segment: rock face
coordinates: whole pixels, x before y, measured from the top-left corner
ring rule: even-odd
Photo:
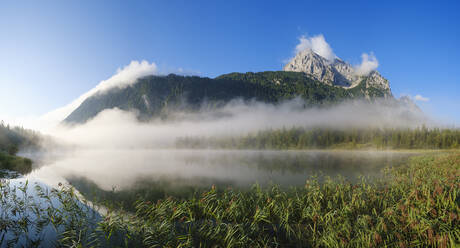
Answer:
[[[357,75],[352,65],[342,60],[337,58],[333,61],[330,61],[309,49],[307,49],[298,53],[289,63],[284,66],[283,70],[288,71],[303,72],[314,79],[328,85],[349,88],[357,87],[361,82],[365,82],[365,88],[375,88],[385,92],[385,97],[390,97],[392,95],[388,80],[381,76],[377,71],[373,71],[366,75]]]
[[[298,53],[283,69],[284,71],[288,71],[303,72],[307,74],[312,78],[319,81],[329,85],[333,85],[335,81],[335,76],[334,69],[325,58],[324,58],[310,50],[305,50]]]

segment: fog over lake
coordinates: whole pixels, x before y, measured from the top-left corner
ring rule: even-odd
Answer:
[[[308,178],[314,175],[321,175],[335,177],[339,175],[350,181],[356,181],[361,176],[375,177],[380,175],[382,169],[387,166],[397,166],[406,160],[412,153],[395,152],[347,151],[290,151],[216,150],[123,150],[88,150],[74,151],[53,162],[42,162],[39,168],[26,177],[31,178],[39,178],[52,186],[73,178],[83,178],[95,183],[98,187],[104,190],[118,189],[125,190],[137,185],[141,182],[149,182],[170,181],[171,185],[199,187],[209,187],[214,184],[218,185],[245,188],[257,183],[262,186],[273,184],[279,184],[283,186],[302,186]]]

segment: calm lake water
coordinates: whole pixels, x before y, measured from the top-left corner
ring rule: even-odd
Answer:
[[[63,154],[53,162],[44,163],[42,167],[32,172],[28,177],[38,178],[46,182],[50,185],[55,185],[61,182],[70,182],[80,191],[84,194],[90,192],[105,195],[109,192],[117,192],[126,196],[140,193],[156,199],[169,195],[178,196],[187,196],[200,189],[209,189],[213,184],[222,189],[229,187],[245,189],[257,184],[263,187],[276,184],[282,187],[303,186],[308,178],[315,175],[319,175],[321,180],[325,176],[335,177],[340,176],[352,182],[356,182],[362,176],[373,178],[381,176],[381,170],[388,166],[399,166],[407,162],[408,158],[416,153],[397,152],[343,151],[266,151],[226,150],[90,150]]]
[[[229,187],[245,190],[257,183],[263,187],[276,184],[282,187],[303,186],[308,178],[318,174],[320,181],[327,176],[334,177],[340,176],[352,182],[358,181],[361,175],[371,179],[380,177],[384,166],[403,166],[414,153],[393,152],[343,151],[294,151],[188,150],[86,150],[39,156],[30,155],[38,167],[29,174],[22,176],[6,171],[0,171],[0,176],[4,178],[12,188],[21,187],[27,183],[31,186],[24,193],[19,190],[14,192],[19,199],[27,199],[46,210],[49,204],[37,195],[34,188],[37,184],[45,190],[49,190],[61,183],[70,183],[89,200],[101,200],[133,211],[133,203],[140,197],[149,200],[157,200],[169,196],[186,198],[202,190],[208,190],[214,184],[221,190]],[[27,240],[44,236],[45,240],[41,247],[51,246],[57,237],[56,231],[49,225],[39,233],[34,226],[28,227],[30,233],[22,235],[15,245],[28,245]],[[7,240],[12,240],[17,234],[10,232],[0,232],[0,236],[6,234],[6,241],[0,243],[0,247],[6,247]],[[4,208],[2,218],[11,219],[17,218]],[[15,205],[7,200],[1,207],[15,208]],[[37,218],[32,211],[25,211],[32,220]],[[102,217],[97,213],[93,213],[94,221]],[[53,205],[60,206],[56,199],[52,198]]]

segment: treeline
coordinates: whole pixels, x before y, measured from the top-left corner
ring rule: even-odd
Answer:
[[[210,148],[233,149],[315,149],[338,148],[352,149],[359,148],[396,149],[451,149],[460,148],[460,129],[446,129],[421,127],[413,129],[358,129],[342,130],[315,128],[314,129],[300,128],[292,128],[288,129],[284,128],[275,130],[271,129],[249,134],[244,136],[223,138],[203,137],[184,137],[176,139],[176,148]]]
[[[8,124],[5,124],[4,121],[0,121],[0,152],[6,152],[12,155],[16,154],[20,148],[30,148],[34,147],[35,149],[39,145],[41,137],[39,133],[32,130],[26,129],[22,127],[12,127]]]

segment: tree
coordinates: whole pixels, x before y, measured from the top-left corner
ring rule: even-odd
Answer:
[[[17,146],[15,145],[10,145],[8,148],[8,154],[13,156],[16,155],[19,150]]]

